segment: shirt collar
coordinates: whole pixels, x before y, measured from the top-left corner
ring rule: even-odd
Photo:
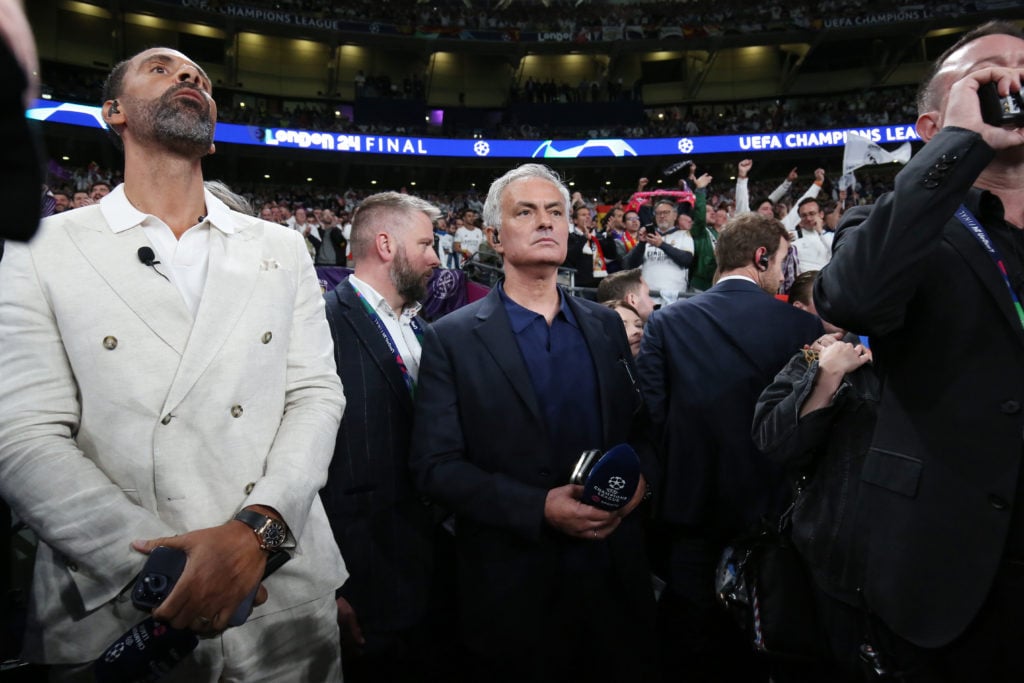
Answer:
[[[526,308],[515,302],[505,293],[502,281],[497,286],[499,295],[507,312],[513,332],[518,335],[538,318],[544,319],[542,315]],[[579,328],[578,324],[565,295],[562,290],[558,289],[560,300],[559,312],[555,318],[561,317],[572,326]]]
[[[972,188],[965,199],[965,205],[978,219],[984,225],[1002,225],[1005,220],[1004,206],[998,196],[987,190]]]
[[[722,277],[718,280],[716,284],[730,280],[743,280],[751,283],[759,287],[761,286],[753,279],[747,276],[743,275],[730,275]]]
[[[105,219],[113,232],[116,234],[141,225],[151,217],[160,221],[158,217],[143,213],[126,198],[123,182],[100,200],[100,207]],[[214,227],[226,234],[232,234],[236,231],[235,220],[227,206],[208,191],[204,189],[204,196],[207,213],[204,222],[208,222]]]
[[[410,320],[416,316],[422,308],[422,304],[415,302],[411,305],[406,305],[403,309],[400,315],[395,312],[385,298],[370,285],[352,274],[347,278],[353,286],[364,298],[376,312],[386,314],[404,321]]]

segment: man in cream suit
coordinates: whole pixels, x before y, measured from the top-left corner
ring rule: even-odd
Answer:
[[[179,583],[153,616],[207,637],[167,680],[284,681],[341,680],[334,593],[347,576],[316,491],[323,485],[344,403],[319,287],[300,234],[232,211],[204,189],[200,159],[211,151],[216,109],[205,72],[181,52],[156,47],[115,67],[104,89],[103,116],[125,151],[125,182],[97,204],[45,221],[32,244],[9,246],[0,273],[0,494],[40,537],[24,655],[27,659],[54,665],[51,679],[88,680],[88,665],[122,632],[145,617],[128,599],[133,579],[153,547],[164,545],[185,549],[188,561]],[[247,624],[225,629],[232,612],[261,580],[271,550],[288,549],[292,559],[264,584]]]

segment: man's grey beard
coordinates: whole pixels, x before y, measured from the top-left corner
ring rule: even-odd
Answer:
[[[186,99],[171,100],[182,88],[191,86],[181,85],[170,89],[159,99],[147,102],[136,100],[137,107],[145,123],[145,136],[158,141],[177,154],[188,157],[201,157],[207,154],[213,141],[214,125],[210,115],[210,106],[207,101],[201,108],[199,104]]]
[[[390,278],[398,293],[402,298],[406,306],[423,300],[427,295],[426,282],[427,278],[424,277],[424,273],[415,271],[411,266],[406,255],[406,251],[404,245],[399,245],[390,271]]]

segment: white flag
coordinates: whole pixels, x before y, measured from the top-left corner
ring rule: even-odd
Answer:
[[[906,142],[893,152],[889,152],[869,139],[852,132],[848,132],[846,141],[843,160],[843,174],[847,174],[860,167],[893,163],[907,164],[911,157],[911,144]]]

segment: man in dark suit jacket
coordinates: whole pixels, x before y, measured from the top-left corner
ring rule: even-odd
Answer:
[[[643,439],[643,410],[623,325],[615,312],[583,299],[568,296],[556,286],[557,268],[566,255],[569,196],[558,177],[545,166],[527,163],[493,182],[484,207],[484,221],[492,241],[504,260],[505,279],[482,300],[439,319],[426,331],[414,430],[412,466],[422,493],[455,511],[461,634],[476,661],[470,680],[505,681],[561,681],[571,678],[642,682],[652,661],[648,651],[653,631],[653,599],[638,507],[646,491],[643,481],[626,507],[612,513],[580,502],[580,487],[568,484],[574,463],[584,449],[606,449],[628,440],[639,451],[646,481],[655,481],[655,463]]]
[[[865,604],[880,620],[875,644],[895,671],[912,672],[905,681],[1024,680],[1024,660],[1018,650],[1024,634],[1024,506],[1021,493],[1024,417],[1024,322],[1019,305],[1024,279],[1024,139],[1019,118],[1007,127],[985,124],[979,109],[979,91],[996,82],[1001,94],[1018,91],[1024,72],[1024,36],[1016,25],[995,22],[970,32],[937,60],[919,95],[917,131],[926,144],[896,177],[895,188],[872,207],[854,208],[842,219],[831,263],[824,268],[814,291],[818,311],[827,320],[869,337],[883,385],[877,429],[864,463],[859,510],[867,562],[863,592]]]
[[[675,677],[687,671],[697,680],[766,680],[766,675],[750,657],[751,650],[714,602],[714,568],[728,540],[746,531],[760,517],[780,514],[790,494],[782,469],[759,453],[751,438],[752,415],[759,396],[796,350],[824,334],[818,318],[774,299],[782,279],[781,264],[787,252],[789,237],[781,222],[748,212],[733,219],[721,232],[716,250],[721,279],[708,291],[655,312],[647,325],[638,362],[641,385],[663,451],[665,472],[658,507],[667,533],[665,567],[668,589],[661,602],[667,674]]]
[[[351,407],[341,422],[327,484],[320,494],[350,577],[337,594],[339,622],[345,647],[343,662],[347,681],[426,680],[425,658],[432,655],[444,634],[428,626],[427,611],[437,585],[434,580],[435,544],[441,535],[432,513],[414,489],[408,463],[413,413],[412,398],[420,361],[420,336],[426,324],[418,315],[427,280],[439,262],[433,248],[433,222],[440,213],[430,204],[413,196],[388,192],[366,198],[355,215],[351,234],[356,264],[355,273],[326,295],[327,314],[335,345],[335,360]]]

